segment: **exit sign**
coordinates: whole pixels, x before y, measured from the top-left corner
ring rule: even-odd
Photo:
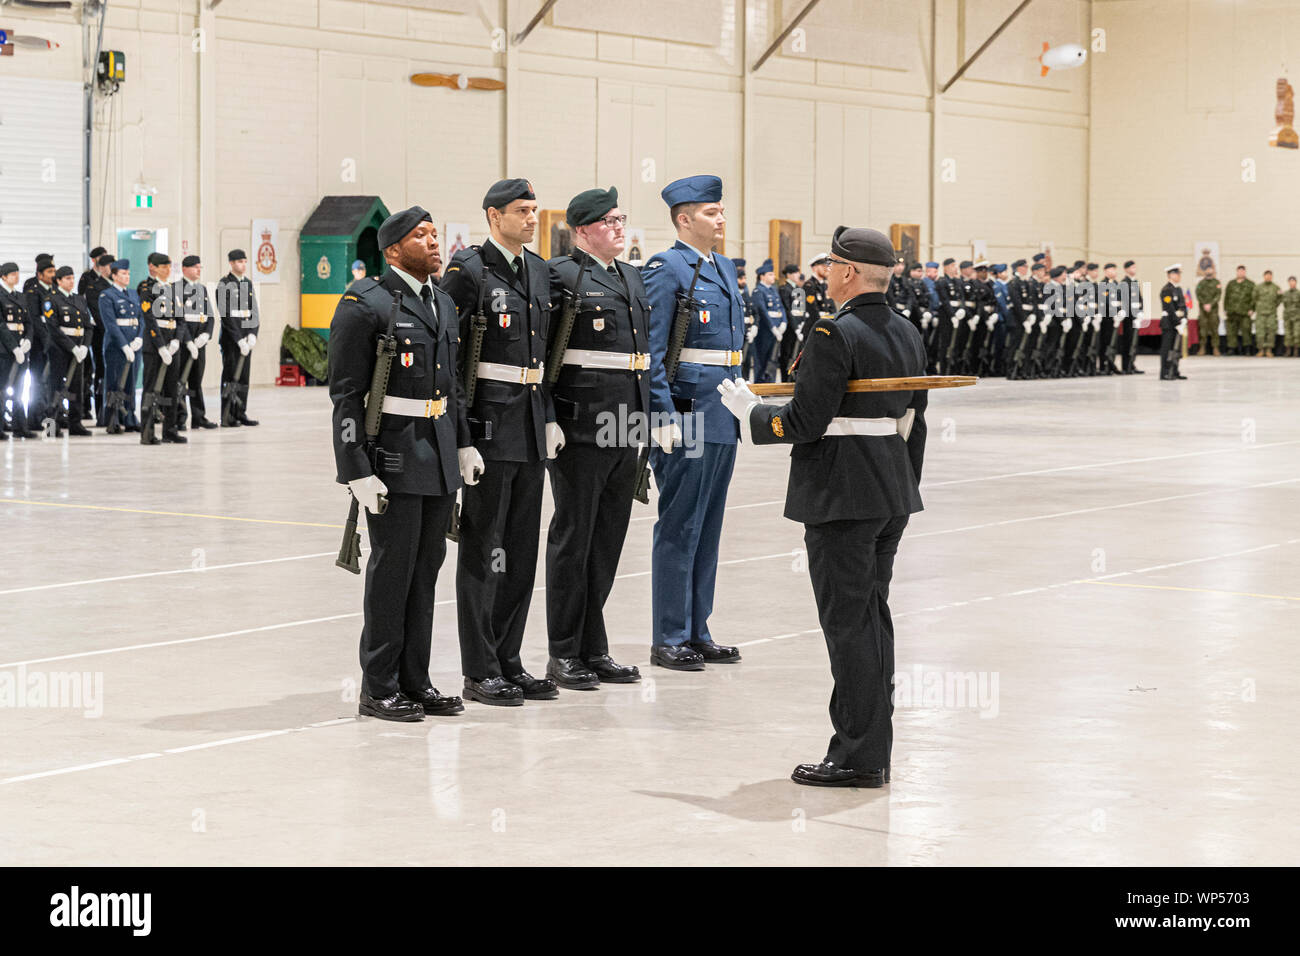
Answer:
[[[145,194],[135,194],[135,208],[153,208],[153,196]]]

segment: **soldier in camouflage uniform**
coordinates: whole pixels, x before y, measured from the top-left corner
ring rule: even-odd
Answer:
[[[1300,288],[1297,288],[1297,276],[1292,276],[1288,278],[1289,287],[1282,297],[1284,332],[1284,344],[1286,348],[1286,356],[1295,357],[1300,349]]]
[[[1272,280],[1272,271],[1265,271],[1262,282],[1254,288],[1254,330],[1256,346],[1259,355],[1263,357],[1272,357],[1277,331],[1278,308],[1281,303],[1282,291]]]
[[[1197,316],[1200,341],[1200,355],[1211,355],[1218,350],[1219,303],[1222,289],[1220,281],[1214,274],[1213,265],[1206,269],[1204,276],[1196,286],[1195,293],[1197,304]]]
[[[1240,355],[1249,354],[1250,338],[1250,313],[1253,308],[1254,290],[1254,283],[1246,277],[1246,266],[1237,266],[1236,277],[1228,283],[1224,290],[1223,299],[1223,306],[1226,317],[1227,349],[1233,354]]]

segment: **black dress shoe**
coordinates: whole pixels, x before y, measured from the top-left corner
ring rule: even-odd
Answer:
[[[402,696],[422,707],[424,714],[432,716],[449,716],[464,712],[463,700],[459,697],[441,695],[436,688],[431,687],[420,691],[401,691]]]
[[[525,700],[549,700],[559,698],[558,688],[555,682],[549,679],[537,679],[524,670],[514,675],[509,676],[505,679],[520,688]]]
[[[586,667],[596,674],[600,681],[604,683],[630,683],[640,681],[641,677],[639,670],[636,666],[628,665],[619,665],[608,655],[598,655],[585,660]]]
[[[162,440],[165,443],[175,443],[184,444],[188,442],[187,438],[176,433],[164,433]]]
[[[218,427],[216,423],[206,419],[195,419],[193,425],[198,428],[209,429],[214,429]]]
[[[651,652],[651,664],[675,670],[698,671],[705,669],[705,660],[703,656],[689,645],[653,645]]]
[[[597,689],[601,681],[597,674],[586,667],[579,658],[549,658],[546,671],[547,677],[560,687],[573,690],[584,690]]]
[[[243,424],[237,419],[231,419],[229,426],[224,427],[239,427]]]
[[[790,777],[796,783],[811,786],[834,787],[877,788],[884,787],[886,771],[882,769],[868,770],[859,770],[837,767],[832,761],[824,760],[819,764],[799,764]]]
[[[123,427],[125,432],[133,432],[137,433],[141,431],[141,426],[138,424],[128,424]]]
[[[477,680],[466,677],[463,692],[465,697],[485,704],[499,706],[523,706],[524,696],[521,688],[499,676],[495,676],[482,680]]]
[[[162,443],[162,440],[155,436],[149,436],[142,434],[139,442],[143,445],[157,445]]]
[[[706,663],[713,664],[731,663],[741,661],[740,651],[735,647],[718,644],[711,642],[692,642],[687,645],[701,655]]]
[[[239,418],[239,424],[247,426],[257,426],[259,422],[246,417]]]
[[[383,698],[375,698],[363,693],[359,699],[358,714],[387,720],[407,722],[421,721],[425,714],[418,704],[399,693]]]
[[[68,432],[69,435],[79,437],[84,437],[91,436],[93,433],[79,423],[77,423],[69,427]]]

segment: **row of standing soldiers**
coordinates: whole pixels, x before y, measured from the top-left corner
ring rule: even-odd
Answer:
[[[1199,352],[1204,355],[1221,354],[1272,356],[1296,357],[1300,352],[1300,293],[1296,276],[1289,276],[1287,290],[1283,291],[1273,280],[1273,272],[1265,271],[1259,284],[1248,278],[1246,266],[1237,266],[1235,277],[1225,285],[1217,278],[1211,259],[1202,265],[1203,276],[1195,287],[1196,315],[1200,328]],[[1282,309],[1283,343],[1278,347],[1278,308]],[[1226,342],[1219,341],[1220,304]]]
[[[810,262],[811,273],[806,279],[797,264],[788,264],[782,268],[782,280],[778,286],[772,259],[765,260],[756,271],[757,284],[752,290],[748,287],[745,258],[733,259],[745,308],[746,344],[741,376],[756,382],[789,381],[793,378],[795,362],[809,331],[820,319],[832,317],[836,312],[836,304],[828,295],[826,278],[829,256],[822,253]]]
[[[217,283],[214,297],[201,282],[201,259],[189,255],[182,261],[182,279],[169,283],[171,259],[164,253],[149,254],[149,277],[130,289],[130,263],[98,248],[92,251],[92,267],[83,274],[74,292],[74,270],[68,266],[56,268],[50,255],[38,254],[35,274],[17,291],[18,268],[15,263],[0,264],[0,406],[0,440],[9,429],[19,438],[36,438],[33,423],[48,437],[91,435],[82,422],[91,418],[109,433],[139,432],[143,444],[159,444],[155,426],[162,424],[162,441],[181,443],[191,413],[195,427],[216,428],[217,423],[208,419],[202,389],[207,347],[221,324],[223,426],[257,425],[246,413],[249,378],[248,362],[259,328],[257,302],[242,249],[230,251],[230,272]],[[139,418],[136,413],[135,383],[143,365],[144,387]]]

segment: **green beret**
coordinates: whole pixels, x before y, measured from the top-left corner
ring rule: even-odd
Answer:
[[[618,206],[618,196],[616,188],[612,186],[607,190],[595,188],[584,191],[572,198],[566,210],[566,220],[569,226],[574,228],[590,224],[601,220],[614,208]]]

